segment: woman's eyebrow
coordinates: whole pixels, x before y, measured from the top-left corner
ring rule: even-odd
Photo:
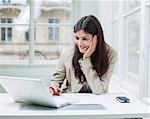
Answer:
[[[81,38],[91,37],[87,35],[88,36],[82,36]],[[76,34],[75,36],[78,38],[79,38]]]

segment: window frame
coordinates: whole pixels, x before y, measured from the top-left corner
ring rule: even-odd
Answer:
[[[112,19],[112,21],[111,23],[113,28],[113,24],[117,22],[118,22],[119,26],[119,34],[118,32],[119,40],[119,46],[118,53],[119,51],[118,66],[118,70],[119,68],[118,75],[119,73],[118,78],[120,81],[120,85],[129,92],[133,95],[142,100],[146,103],[150,104],[150,79],[150,48],[148,47],[150,44],[150,42],[147,35],[148,35],[148,31],[146,27],[147,21],[147,14],[146,7],[148,7],[149,9],[150,3],[150,2],[146,2],[146,0],[142,1],[140,1],[140,6],[130,11],[126,12],[125,13],[124,4],[122,1],[118,1],[119,3],[118,18]],[[140,51],[139,49],[140,61],[142,62],[140,65],[140,76],[139,74],[140,80],[137,82],[139,83],[139,87],[134,86],[129,83],[125,78],[126,63],[127,59],[126,58],[125,59],[123,54],[125,53],[124,47],[126,47],[123,45],[127,43],[122,39],[126,37],[124,36],[125,26],[125,18],[135,13],[138,12],[140,12],[140,34],[141,32],[140,41]],[[112,39],[114,40],[116,39]],[[112,41],[114,42],[116,41]]]

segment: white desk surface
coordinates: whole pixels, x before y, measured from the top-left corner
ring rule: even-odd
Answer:
[[[101,110],[19,110],[20,103],[14,103],[12,98],[7,94],[4,94],[0,93],[0,119],[27,119],[25,118],[32,119],[79,119],[93,119],[116,118],[133,118],[137,117],[141,118],[146,117],[150,117],[150,106],[148,106],[142,103],[138,100],[132,97],[127,96],[127,97],[130,98],[131,103],[121,103],[116,100],[116,96],[126,96],[126,95],[125,94],[113,93],[109,93],[100,95],[88,94],[64,94],[65,96],[70,98],[71,97],[78,98],[80,101],[76,103],[81,104],[101,104],[107,109]]]

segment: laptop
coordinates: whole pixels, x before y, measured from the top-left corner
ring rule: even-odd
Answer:
[[[76,100],[65,97],[61,96],[54,96],[50,93],[48,88],[45,83],[44,83],[42,79],[25,78],[19,77],[1,76],[0,77],[0,83],[7,92],[14,100],[14,101],[23,103],[32,104],[40,105],[44,106],[53,107],[57,107],[57,108],[71,104],[75,102],[75,101]]]

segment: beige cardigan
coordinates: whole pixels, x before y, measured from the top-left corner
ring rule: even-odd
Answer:
[[[79,83],[79,82],[76,78],[74,73],[74,69],[72,65],[73,50],[65,50],[67,51],[63,51],[60,57],[57,65],[56,70],[50,83],[50,87],[54,87],[59,89],[60,91],[67,92],[72,92],[76,93],[79,92],[83,85]],[[114,70],[114,67],[117,60],[117,52],[113,49],[111,47],[107,47],[109,48],[109,59],[110,65],[108,71],[101,77],[101,81],[95,70],[93,70],[93,66],[90,58],[86,58],[81,60],[80,58],[79,63],[89,85],[93,93],[96,94],[106,93],[108,90],[109,80]],[[59,85],[62,84],[61,86]]]

